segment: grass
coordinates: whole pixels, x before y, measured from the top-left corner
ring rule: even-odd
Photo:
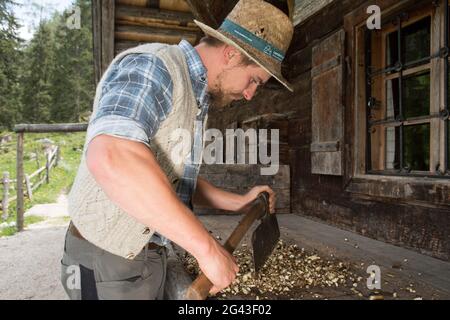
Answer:
[[[45,156],[42,144],[39,140],[46,138],[51,140],[60,147],[60,153],[61,157],[58,166],[53,168],[50,173],[50,183],[41,185],[38,189],[33,192],[33,197],[32,202],[25,196],[25,210],[26,210],[37,204],[54,203],[61,193],[67,193],[70,189],[77,171],[81,157],[83,147],[85,138],[85,132],[80,133],[63,133],[41,134],[25,134],[24,147],[24,172],[29,175],[34,172],[39,168],[45,165]],[[10,175],[10,179],[15,179],[16,175],[16,135],[13,134],[14,140],[0,147],[0,174],[7,170]],[[6,222],[16,221],[16,204],[12,201],[9,208],[9,217]],[[0,236],[15,234],[15,227],[3,229],[0,233]],[[30,224],[43,221],[30,216],[25,218],[25,223]],[[10,191],[10,197],[15,196],[15,185]],[[35,178],[32,182],[37,182],[39,178]],[[0,191],[3,195],[3,189],[0,185]]]
[[[46,218],[45,217],[37,216],[29,216],[24,218],[24,223],[25,227],[29,226],[29,225],[41,222],[46,220]],[[0,230],[0,237],[9,236],[10,236],[14,235],[17,231],[15,226],[13,227],[8,227],[1,229]]]

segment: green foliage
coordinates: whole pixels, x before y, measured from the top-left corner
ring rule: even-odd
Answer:
[[[20,48],[21,42],[17,35],[17,31],[19,27],[16,19],[12,13],[13,2],[9,0],[0,0],[0,131],[3,129],[11,129],[12,124],[20,119],[20,97],[19,68],[22,54]]]
[[[75,0],[73,4],[81,9],[81,29],[70,29],[66,22],[75,13],[69,10],[63,13],[57,13],[47,20],[41,20],[37,27],[33,38],[24,46],[17,36],[18,24],[12,12],[15,3],[10,0],[0,0],[0,129],[10,129],[19,122],[32,123],[78,122],[80,117],[92,108],[94,92],[94,81],[92,43],[91,0]]]
[[[51,120],[50,113],[50,108],[52,103],[50,79],[53,71],[53,45],[49,25],[45,22],[41,22],[35,35],[25,51],[25,56],[23,74],[23,94],[22,99],[23,105],[22,109],[24,120],[31,123],[47,123]]]
[[[91,17],[90,1],[84,0],[78,0],[75,4],[81,8],[81,29],[71,29],[66,26],[67,21],[73,12],[67,12],[58,18],[55,34],[54,67],[54,71],[52,74],[53,102],[51,112],[53,121],[62,122],[78,122],[81,114],[91,109],[94,93],[94,80],[92,46]]]

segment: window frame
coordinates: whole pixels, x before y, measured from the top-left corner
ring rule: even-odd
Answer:
[[[371,46],[376,48],[378,53],[373,53],[370,58],[373,65],[377,66],[379,70],[386,70],[391,69],[387,64],[387,40],[390,34],[397,31],[400,25],[402,29],[412,25],[428,17],[430,18],[430,51],[427,57],[423,58],[421,63],[414,61],[407,64],[401,61],[405,66],[400,71],[390,72],[373,72],[377,76],[371,76],[366,72],[367,79],[372,81],[369,91],[375,86],[375,94],[371,94],[380,102],[381,106],[376,113],[376,121],[367,121],[368,126],[372,133],[367,135],[367,147],[370,153],[366,159],[366,172],[370,174],[418,176],[424,176],[440,178],[446,178],[446,176],[439,173],[436,169],[439,164],[444,162],[440,155],[441,146],[431,142],[438,140],[441,129],[440,108],[441,105],[432,90],[435,86],[440,84],[440,80],[434,76],[439,73],[437,64],[432,61],[441,58],[433,55],[441,49],[439,38],[441,30],[435,24],[437,12],[431,3],[417,9],[410,11],[405,11],[407,18],[401,18],[400,13],[388,20],[382,30],[369,32]],[[430,78],[430,85],[429,92],[430,102],[428,115],[406,118],[405,109],[401,107],[402,114],[392,119],[387,119],[387,82],[398,79],[400,87],[410,76],[416,76],[428,73]],[[428,171],[415,171],[405,169],[406,164],[403,160],[403,150],[406,146],[403,138],[406,134],[404,130],[407,126],[429,124],[430,136],[429,152],[430,154]],[[386,169],[386,132],[386,128],[399,128],[400,141],[400,169]],[[358,50],[365,50],[367,43],[361,45],[364,49],[359,46]],[[366,92],[367,105],[371,101]],[[378,61],[373,60],[377,55]],[[369,107],[365,113],[369,114]],[[395,19],[396,24],[391,23]]]
[[[368,173],[366,169],[368,124],[365,92],[366,88],[365,73],[365,62],[366,51],[360,49],[365,39],[363,31],[368,17],[366,10],[369,5],[378,5],[382,11],[382,18],[391,17],[402,11],[418,10],[431,3],[427,1],[407,0],[402,1],[390,0],[372,0],[365,3],[344,17],[344,28],[347,34],[347,64],[348,80],[346,86],[346,103],[348,107],[345,114],[346,124],[346,130],[345,135],[347,160],[345,166],[344,188],[348,192],[363,198],[395,199],[396,203],[415,203],[419,205],[450,208],[450,180],[448,176],[428,175],[412,173],[407,174],[382,171],[378,174]],[[443,68],[443,59],[431,59],[429,68],[437,71],[433,75],[439,79],[439,86],[431,86],[430,99],[434,109],[445,103],[443,98],[444,86],[444,72],[438,68]],[[435,18],[431,23],[431,33],[438,27],[440,37],[431,41],[431,52],[435,52],[434,48],[444,43],[444,36],[442,31],[445,24],[443,11],[441,5],[445,0],[439,0],[440,6],[433,7]],[[437,133],[430,134],[430,148],[439,148],[438,160],[444,159],[444,151],[439,147],[444,145],[445,138],[442,126],[444,122],[438,119],[438,139],[433,139]],[[430,166],[436,161],[435,156],[430,162]]]

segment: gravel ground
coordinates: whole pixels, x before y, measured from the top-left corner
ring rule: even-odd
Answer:
[[[62,256],[65,232],[68,224],[68,220],[63,211],[60,215],[51,215],[49,219],[43,222],[32,225],[25,231],[10,237],[0,238],[0,300],[17,300],[55,300],[68,299],[60,282],[60,260]],[[46,208],[41,206],[41,210]]]

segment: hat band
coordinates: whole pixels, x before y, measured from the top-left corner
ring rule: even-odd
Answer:
[[[254,34],[239,25],[228,19],[225,19],[219,29],[226,31],[236,37],[258,50],[267,55],[281,62],[282,62],[285,56],[283,52],[272,45],[266,41],[258,37]]]

